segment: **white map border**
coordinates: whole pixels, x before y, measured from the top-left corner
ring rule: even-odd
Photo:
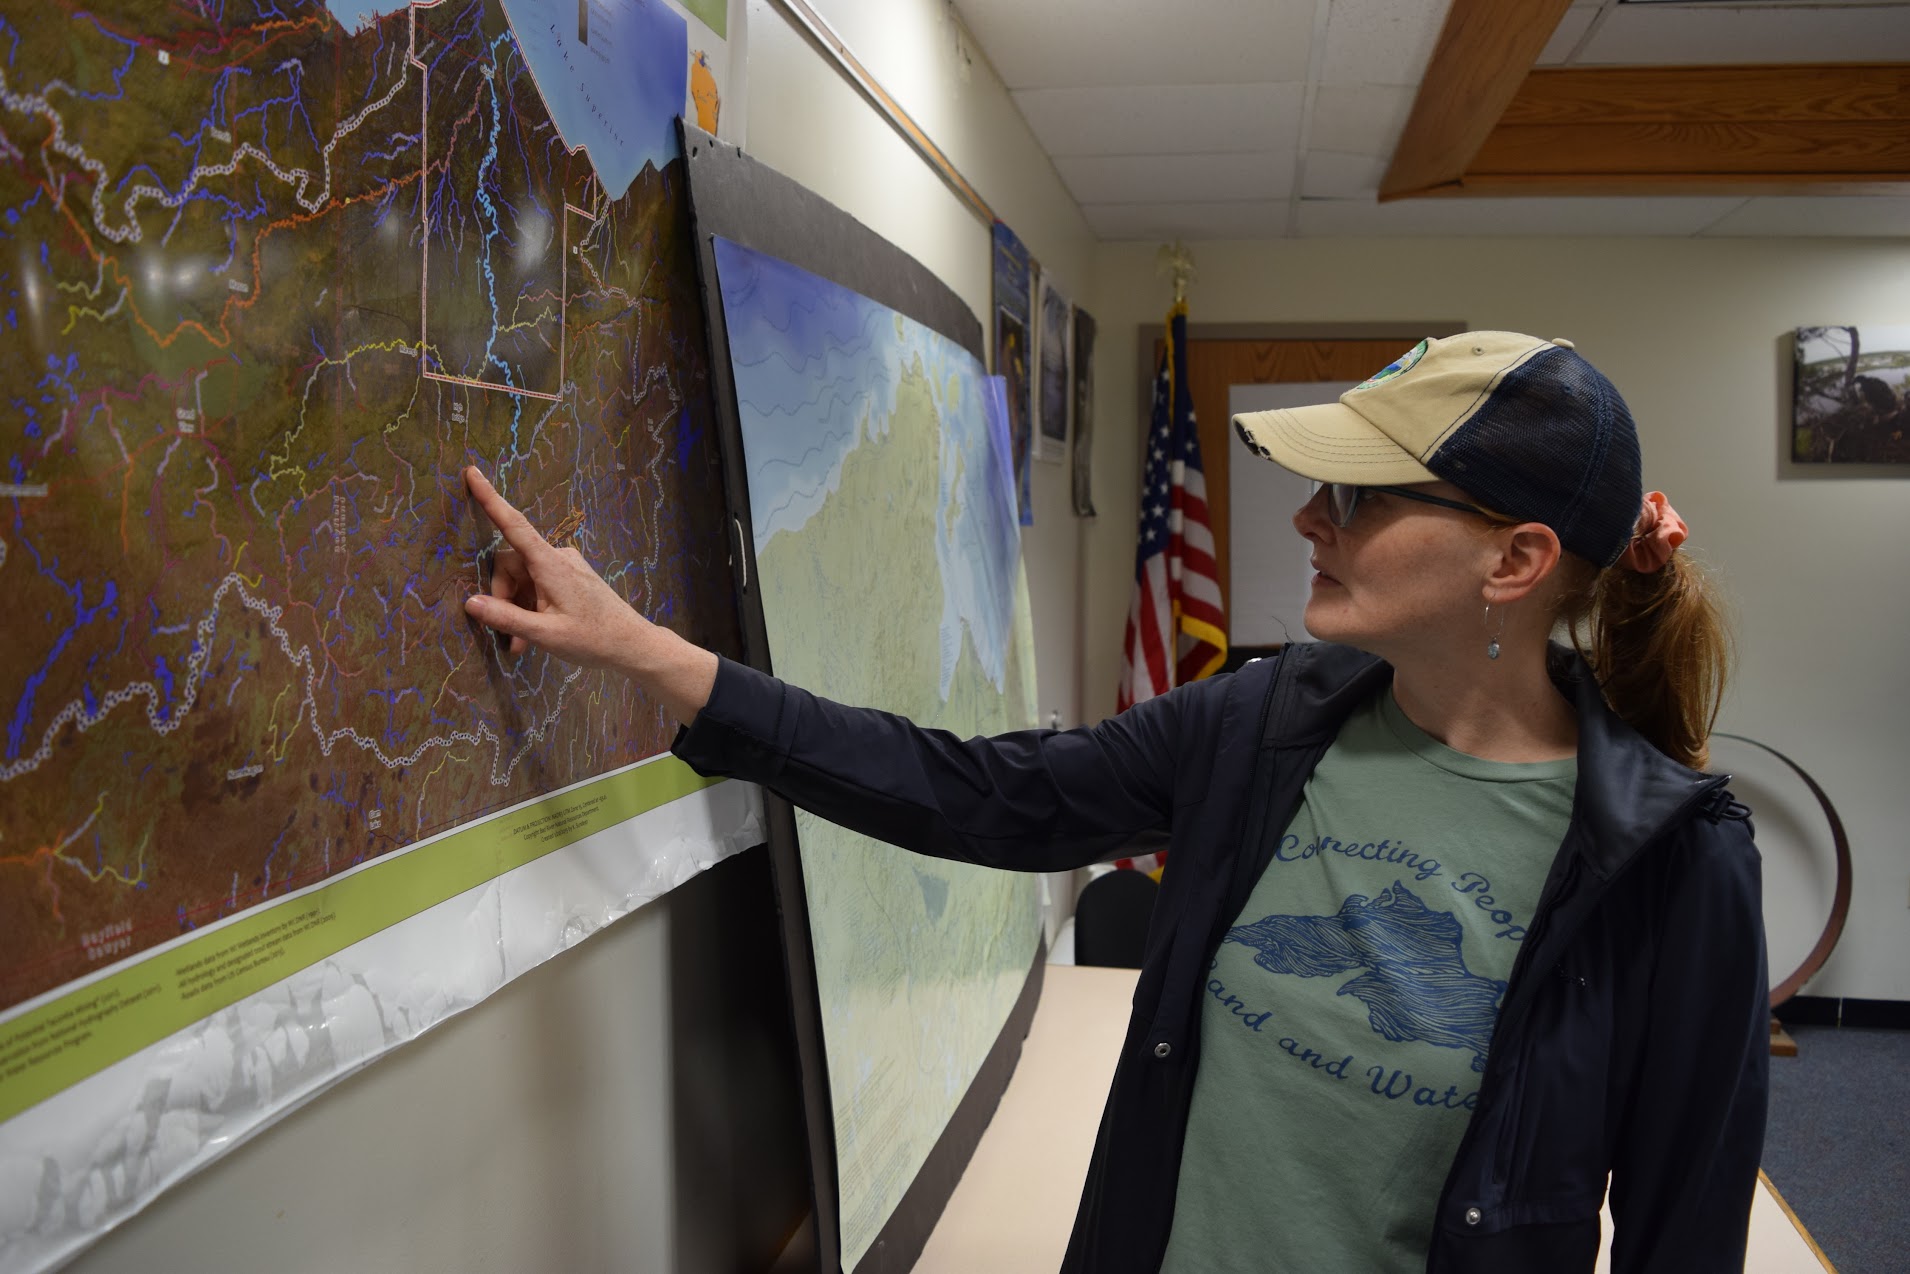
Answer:
[[[392,1049],[480,1002],[514,979],[724,859],[765,840],[760,791],[752,785],[725,781],[647,811],[437,904],[178,1031],[0,1124],[0,1274],[35,1274],[61,1265],[174,1185]],[[433,842],[605,778],[594,776],[370,861],[142,953],[137,962],[156,958],[238,920],[289,906],[358,872],[374,871]],[[129,966],[121,964],[48,993],[62,996]],[[40,1198],[49,1169],[57,1171],[58,1193],[47,1205]],[[44,1002],[44,995],[8,1011],[11,1018]],[[671,759],[665,753],[612,774]]]

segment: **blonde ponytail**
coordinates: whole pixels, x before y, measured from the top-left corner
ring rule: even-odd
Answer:
[[[1673,553],[1663,568],[1645,574],[1620,567],[1591,572],[1589,582],[1569,591],[1560,609],[1577,649],[1590,665],[1612,710],[1668,757],[1699,771],[1708,765],[1708,745],[1729,671],[1732,644],[1714,589],[1704,570],[1685,553]]]

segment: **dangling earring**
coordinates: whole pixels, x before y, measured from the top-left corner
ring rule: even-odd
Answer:
[[[1486,652],[1488,659],[1497,660],[1502,652],[1499,639],[1503,634],[1505,623],[1505,613],[1502,607],[1500,618],[1496,629],[1489,634]],[[1490,620],[1491,606],[1489,602],[1485,607],[1484,620],[1489,626]]]

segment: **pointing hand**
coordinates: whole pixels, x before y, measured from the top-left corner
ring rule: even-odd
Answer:
[[[510,637],[510,652],[515,655],[535,646],[569,663],[623,672],[681,721],[689,722],[708,700],[718,666],[718,657],[647,621],[596,573],[576,548],[551,546],[473,465],[464,471],[466,486],[509,546],[497,554],[488,593],[467,598],[466,612],[489,627]]]
[[[515,507],[505,500],[475,466],[464,471],[467,487],[509,546],[497,552],[488,595],[473,596],[466,603],[467,613],[510,638],[510,654],[521,654],[533,644],[570,663],[602,668],[615,666],[648,624],[590,567],[576,547],[558,549],[545,540]]]

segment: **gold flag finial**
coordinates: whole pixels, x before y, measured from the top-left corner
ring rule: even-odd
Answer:
[[[1185,303],[1188,284],[1198,275],[1192,254],[1181,240],[1177,240],[1170,244],[1161,245],[1157,253],[1157,272],[1161,274],[1172,274],[1175,305]]]

